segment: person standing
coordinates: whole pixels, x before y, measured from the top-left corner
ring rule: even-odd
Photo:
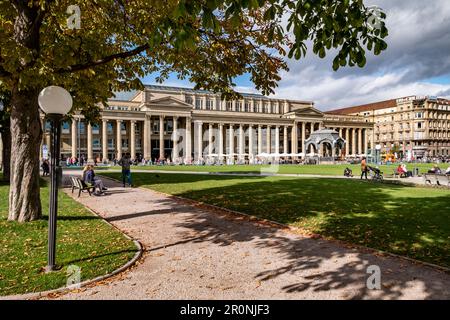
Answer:
[[[125,156],[120,159],[118,163],[122,168],[122,175],[123,187],[126,187],[126,181],[128,181],[129,186],[132,187],[131,171],[131,167],[132,163],[131,157],[129,153],[126,153]]]
[[[363,157],[361,163],[361,181],[365,175],[365,177],[366,181],[368,179],[367,172],[368,171],[366,159],[367,158]]]

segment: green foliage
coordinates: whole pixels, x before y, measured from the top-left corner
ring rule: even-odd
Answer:
[[[314,53],[323,58],[330,49],[337,49],[337,56],[333,63],[334,70],[347,64],[363,67],[366,61],[365,50],[378,54],[387,48],[383,40],[387,35],[383,14],[380,28],[373,30],[368,25],[369,13],[361,0],[336,1],[332,0],[311,1],[271,0],[162,0],[119,1],[103,0],[77,2],[81,10],[81,29],[68,29],[67,24],[67,8],[74,3],[70,0],[50,1],[0,1],[0,84],[9,90],[15,87],[21,90],[32,87],[40,89],[48,85],[59,85],[68,89],[74,97],[74,110],[81,110],[91,121],[99,118],[97,103],[104,103],[112,96],[114,91],[142,89],[139,78],[146,74],[160,72],[159,81],[164,81],[171,72],[177,72],[180,78],[187,78],[201,88],[223,93],[227,96],[234,95],[232,79],[248,72],[257,89],[266,94],[273,93],[278,81],[280,72],[288,69],[284,57],[303,58],[307,51],[307,41],[312,41]],[[283,17],[287,17],[287,28],[283,28]]]

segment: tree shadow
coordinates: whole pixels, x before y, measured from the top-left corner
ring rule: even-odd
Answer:
[[[65,266],[66,265],[69,265],[77,263],[101,258],[105,257],[112,256],[120,255],[126,253],[132,253],[136,252],[136,250],[128,249],[123,249],[125,250],[121,250],[107,253],[98,255],[91,256],[74,260],[68,261],[64,261]]]
[[[187,237],[178,243],[192,242],[229,246],[239,242],[251,242],[255,248],[263,250],[279,261],[285,261],[283,266],[275,268],[261,266],[261,271],[254,275],[255,280],[263,281],[270,281],[276,278],[286,279],[286,275],[290,275],[289,279],[295,278],[299,280],[287,282],[279,289],[285,292],[293,294],[309,291],[318,292],[340,289],[348,289],[348,295],[343,299],[365,299],[369,298],[390,299],[398,299],[403,297],[404,290],[409,288],[416,279],[422,283],[427,299],[446,299],[450,297],[448,276],[442,272],[440,277],[435,278],[436,270],[425,267],[411,267],[411,263],[395,258],[387,259],[373,255],[370,251],[354,250],[335,243],[323,240],[317,240],[282,233],[279,229],[259,225],[244,218],[231,217],[226,214],[212,214],[204,212],[197,213],[176,226],[197,232],[199,236],[195,238]],[[365,272],[370,265],[378,265],[381,270],[382,287],[381,291],[371,292],[367,289],[366,282],[369,275]],[[401,274],[391,271],[401,269]],[[426,281],[421,281],[420,277],[427,277]]]
[[[376,248],[433,261],[445,266],[449,263],[449,195],[431,197],[409,195],[404,186],[390,186],[354,181],[336,181],[332,179],[278,179],[273,181],[261,181],[238,183],[229,186],[190,191],[178,195],[288,224],[310,226],[316,223],[318,232],[327,237]],[[280,267],[264,270],[255,275],[256,280],[267,281],[287,275],[308,274],[296,282],[284,285],[281,289],[288,293],[295,293],[309,291],[319,292],[337,289],[350,289],[346,299],[363,299],[367,298],[396,299],[404,297],[404,291],[418,281],[428,299],[450,299],[448,275],[431,268],[415,264],[399,258],[379,256],[368,250],[350,248],[338,243],[283,234],[277,229],[256,224],[245,218],[217,212],[213,215],[204,212],[195,214],[176,226],[196,231],[201,237],[189,241],[212,243],[227,247],[236,242],[252,242],[256,248],[270,251],[287,263]],[[382,273],[382,289],[378,291],[367,290],[367,268],[371,265],[380,266]],[[198,179],[191,177],[194,183]],[[391,192],[400,192],[394,196]],[[339,261],[335,266],[332,261]]]

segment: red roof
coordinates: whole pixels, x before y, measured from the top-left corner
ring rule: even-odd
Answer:
[[[362,105],[332,110],[325,113],[340,115],[345,115],[358,113],[366,111],[380,110],[381,109],[387,108],[394,107],[398,104],[396,102],[397,100],[395,99],[391,99],[393,100],[389,100],[378,102]]]

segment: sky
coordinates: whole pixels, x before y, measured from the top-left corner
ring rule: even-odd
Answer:
[[[275,97],[288,99],[313,101],[318,109],[323,111],[412,95],[429,95],[450,98],[450,0],[366,0],[365,5],[376,5],[382,8],[387,15],[386,24],[390,34],[385,40],[388,44],[388,49],[379,56],[369,54],[365,68],[345,67],[334,73],[332,69],[333,52],[329,53],[325,59],[318,58],[309,49],[307,56],[300,60],[287,60],[290,71],[281,73],[282,78],[276,91]],[[235,80],[237,90],[243,92],[256,92],[248,76],[244,75]],[[165,85],[192,87],[191,82],[178,80],[173,74],[165,83]],[[144,84],[156,84],[153,74],[142,79]]]

